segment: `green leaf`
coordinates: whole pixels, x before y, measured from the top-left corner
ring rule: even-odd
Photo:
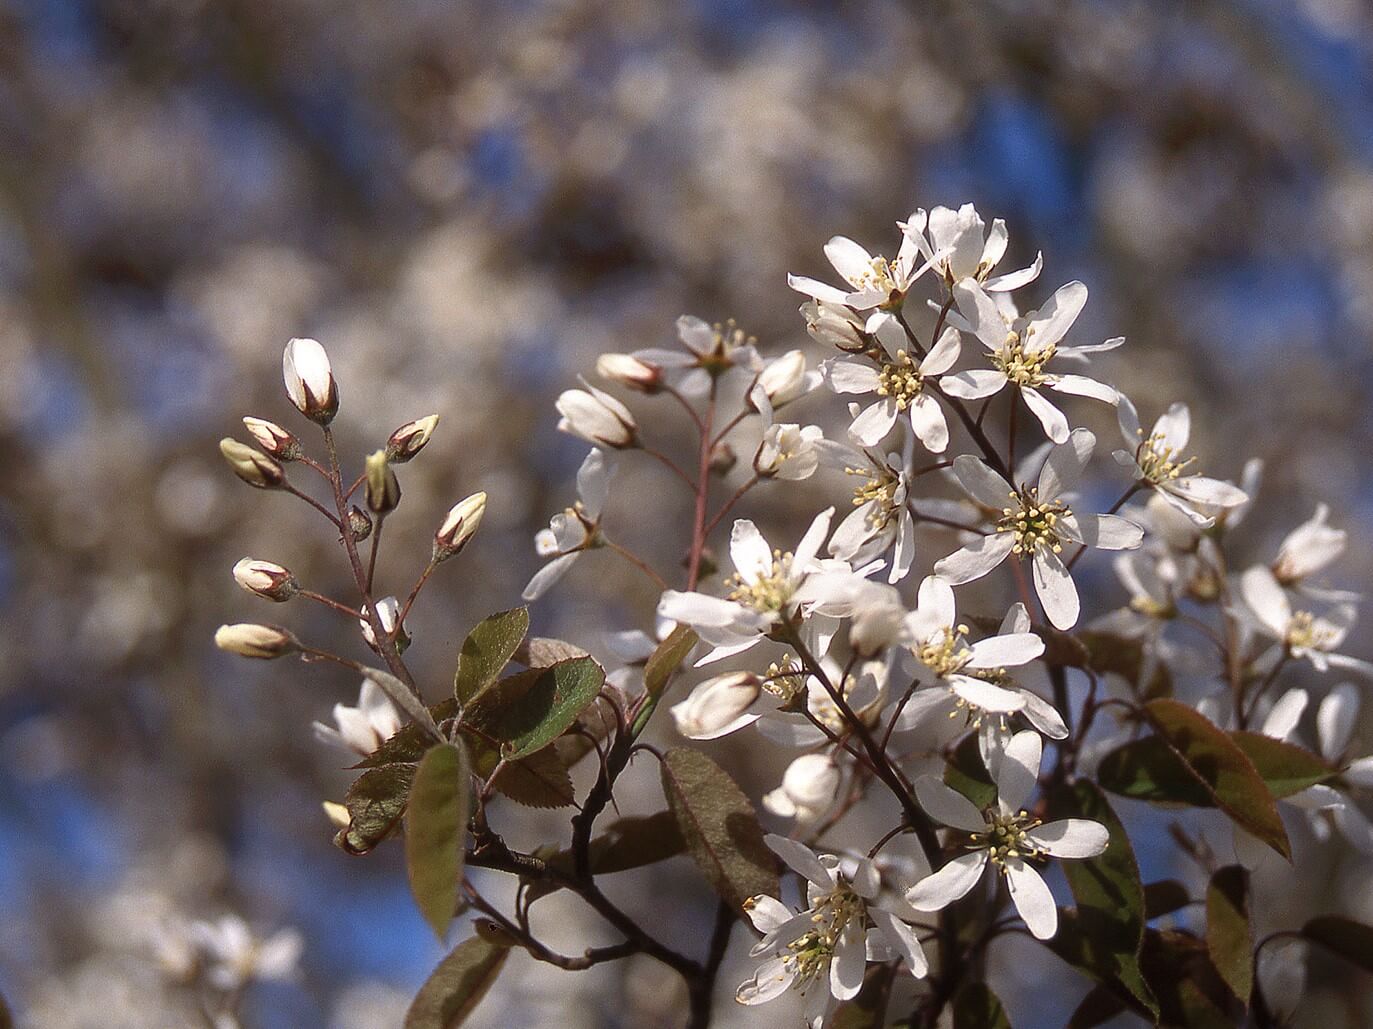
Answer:
[[[550,744],[573,724],[582,710],[592,703],[604,683],[604,673],[599,664],[587,656],[559,662],[547,668],[529,670],[499,681],[487,690],[464,716],[472,725],[503,744],[503,752],[508,761],[523,758]]]
[[[650,816],[622,818],[610,824],[606,830],[591,842],[589,854],[592,874],[607,874],[634,869],[673,857],[686,851],[686,843],[672,811],[662,811]]]
[[[1156,730],[1185,762],[1187,767],[1212,796],[1216,804],[1237,824],[1290,860],[1290,845],[1273,796],[1252,762],[1229,736],[1196,710],[1180,702],[1163,699],[1149,702],[1144,708]]]
[[[1067,1024],[1067,1029],[1092,1029],[1127,1010],[1126,1004],[1107,988],[1101,984],[1092,988],[1075,1009]]]
[[[421,912],[438,937],[443,937],[456,909],[460,889],[470,787],[468,762],[464,750],[452,744],[443,744],[431,748],[420,761],[411,788],[406,823],[405,847],[407,870],[411,891]]]
[[[497,775],[494,782],[495,791],[524,806],[542,809],[551,809],[575,805],[575,793],[570,775],[556,749],[549,747],[514,762],[508,762]]]
[[[1161,736],[1151,735],[1122,745],[1104,756],[1098,766],[1097,780],[1102,787],[1116,794],[1153,803],[1208,807],[1214,806],[1214,798],[1188,769],[1185,763]]]
[[[1253,953],[1248,906],[1248,880],[1244,868],[1238,865],[1230,865],[1217,870],[1210,879],[1206,899],[1206,946],[1214,967],[1239,1001],[1247,1004],[1253,987]]]
[[[1258,733],[1245,731],[1231,731],[1230,737],[1252,762],[1274,796],[1279,799],[1291,796],[1313,785],[1327,782],[1336,777],[1337,772],[1314,754],[1302,747]]]
[[[644,671],[645,692],[651,697],[659,696],[671,677],[686,659],[699,641],[697,634],[687,625],[679,624],[666,639],[661,642],[648,659]]]
[[[1145,935],[1141,958],[1146,977],[1159,1003],[1161,1024],[1189,1029],[1232,1029],[1242,1023],[1243,1017],[1229,990],[1212,965],[1204,943],[1191,934],[1177,930],[1160,930],[1148,929]]]
[[[1110,834],[1105,852],[1093,858],[1063,862],[1062,867],[1077,905],[1074,923],[1079,935],[1070,961],[1100,981],[1124,992],[1137,1007],[1155,1016],[1158,1008],[1140,968],[1138,959],[1146,921],[1145,898],[1134,853],[1129,837],[1101,790],[1091,782],[1082,780],[1055,791],[1050,799],[1049,816],[1054,819],[1072,817],[1089,819],[1105,826]]]
[[[1152,920],[1174,912],[1190,904],[1190,898],[1187,888],[1176,880],[1162,880],[1144,885],[1146,919]]]
[[[1373,927],[1347,918],[1328,915],[1314,918],[1305,923],[1301,931],[1303,936],[1321,945],[1367,972],[1373,972]]]
[[[513,655],[515,660],[529,668],[540,668],[549,667],[561,661],[590,655],[585,649],[569,642],[552,638],[538,637],[530,637],[520,644]]]
[[[953,1029],[1011,1029],[1010,1022],[999,999],[983,982],[968,982],[960,989],[953,1003]]]
[[[471,702],[496,681],[523,641],[529,626],[528,608],[522,607],[491,615],[476,626],[468,635],[462,646],[454,682],[454,697],[464,705]]]
[[[473,937],[460,944],[439,964],[420,990],[405,1016],[404,1029],[456,1029],[463,1024],[494,982],[510,952],[510,948],[497,945],[480,937]]]
[[[347,791],[344,802],[350,816],[350,823],[335,836],[334,843],[346,852],[355,855],[367,853],[396,828],[404,812],[416,767],[410,764],[391,764],[363,772]]]
[[[963,795],[981,810],[990,806],[996,801],[996,787],[993,783],[980,755],[977,733],[973,732],[967,735],[952,752],[946,765],[943,778],[946,785]]]
[[[662,785],[670,808],[677,822],[691,854],[718,894],[735,910],[741,909],[745,899],[758,895],[780,896],[775,857],[765,843],[755,811],[746,796],[724,770],[702,752],[681,748],[668,751],[661,762]]]

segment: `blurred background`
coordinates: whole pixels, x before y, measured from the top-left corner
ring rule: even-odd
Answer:
[[[300,603],[270,610],[233,586],[229,568],[245,554],[282,562],[313,587],[346,595],[346,567],[318,517],[288,497],[246,490],[224,468],[214,445],[249,413],[301,428],[280,389],[281,346],[295,334],[323,340],[342,386],[340,435],[355,464],[401,422],[437,411],[443,420],[426,453],[400,471],[406,501],[389,524],[381,582],[402,594],[427,558],[428,538],[450,503],[481,487],[493,498],[478,541],[438,576],[412,617],[412,665],[439,698],[466,630],[483,614],[512,606],[537,563],[532,534],[568,502],[584,445],[556,433],[552,399],[602,351],[670,344],[677,314],[737,319],[768,351],[808,345],[785,272],[823,275],[822,243],[838,232],[890,253],[911,209],[968,202],[1010,224],[1013,268],[1044,249],[1047,269],[1027,300],[1077,276],[1093,291],[1078,343],[1124,333],[1130,343],[1100,366],[1151,418],[1172,398],[1191,402],[1205,470],[1233,477],[1250,454],[1267,460],[1264,491],[1244,531],[1260,554],[1324,499],[1353,540],[1336,584],[1361,589],[1373,582],[1368,393],[1373,373],[1373,16],[1362,0],[943,0],[922,4],[611,0],[607,3],[265,0],[7,0],[0,14],[0,554],[0,989],[28,1025],[65,1027],[196,1024],[153,956],[159,924],[237,911],[262,933],[295,926],[306,943],[296,980],[251,986],[241,1009],[248,1026],[391,1026],[443,951],[412,908],[395,847],[355,860],[333,848],[320,800],[340,797],[350,778],[308,727],[358,686],[334,669],[236,661],[209,645],[220,621],[277,620],[360,657],[350,626]],[[581,977],[510,975],[479,1013],[482,1024],[654,1025],[670,992],[651,967],[628,965]],[[535,631],[593,643],[604,628],[651,628],[652,593],[622,564],[588,559],[534,609]],[[687,514],[656,469],[627,464],[609,523],[671,570]],[[709,906],[689,864],[673,861],[654,884],[664,923],[698,934]],[[1023,981],[1005,995],[1016,1025],[1059,1025],[1085,988],[1056,964],[1068,987],[1050,1002]],[[1114,590],[1106,562],[1085,565],[1104,590]],[[1336,986],[1321,1011],[1351,1014]],[[823,505],[791,493],[798,519]],[[1340,901],[1340,870],[1318,886]],[[773,514],[778,540],[796,531]]]

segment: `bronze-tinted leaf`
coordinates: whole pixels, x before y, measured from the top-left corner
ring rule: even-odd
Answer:
[[[546,668],[532,669],[499,681],[486,691],[464,715],[464,721],[503,744],[503,754],[510,760],[526,757],[551,743],[574,723],[582,710],[592,703],[604,682],[604,673],[599,664],[588,656],[559,662]]]
[[[454,680],[454,696],[462,704],[468,704],[495,682],[524,640],[529,624],[528,608],[522,607],[491,615],[473,628],[463,643]]]
[[[497,792],[520,804],[530,807],[547,809],[570,806],[575,803],[575,794],[571,778],[556,749],[551,747],[538,751],[525,758],[506,764],[497,775],[494,785]]]
[[[411,787],[406,822],[405,848],[408,879],[417,905],[436,935],[442,938],[454,914],[460,892],[470,786],[467,757],[461,747],[450,743],[432,747],[420,761]]]
[[[1291,796],[1311,786],[1330,781],[1336,777],[1336,771],[1313,753],[1300,746],[1255,732],[1232,731],[1230,737],[1252,762],[1274,796],[1279,799]]]
[[[656,697],[663,689],[671,677],[686,659],[699,641],[697,634],[688,625],[678,625],[667,638],[662,641],[649,658],[644,669],[645,691],[652,697]]]
[[[1178,880],[1162,880],[1144,885],[1146,919],[1152,920],[1174,912],[1190,904],[1190,897],[1186,887]]]
[[[335,844],[350,854],[365,854],[396,829],[404,812],[415,771],[414,764],[390,764],[363,772],[347,791],[344,802],[350,816],[350,824],[335,836]]]
[[[463,1024],[494,982],[511,950],[476,936],[465,941],[444,958],[421,988],[405,1017],[404,1029],[456,1029]]]
[[[747,898],[761,894],[777,897],[779,888],[775,857],[767,847],[755,811],[746,796],[724,770],[702,752],[681,748],[666,753],[661,764],[663,790],[692,856],[720,896],[737,911]]]

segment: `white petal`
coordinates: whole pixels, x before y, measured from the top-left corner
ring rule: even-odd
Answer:
[[[880,376],[877,370],[867,363],[854,360],[835,360],[824,364],[825,379],[836,394],[862,394],[874,392],[880,384]]]
[[[1117,404],[1121,395],[1115,388],[1084,376],[1072,374],[1061,374],[1054,376],[1046,381],[1046,385],[1058,392],[1095,399],[1111,404]]]
[[[767,834],[764,838],[765,843],[792,869],[823,890],[832,890],[836,884],[832,874],[813,851],[798,842],[776,834]]]
[[[1132,401],[1123,394],[1120,394],[1117,403],[1117,417],[1122,436],[1129,450],[1130,458],[1133,462],[1133,454],[1142,441],[1142,429],[1136,408]]]
[[[952,859],[936,872],[919,881],[905,893],[905,901],[918,911],[937,911],[966,895],[979,880],[987,861],[987,851],[979,850]]]
[[[1037,782],[1042,752],[1042,742],[1038,733],[1026,730],[1015,734],[1006,748],[996,775],[999,807],[1004,813],[1013,814],[1023,809]]]
[[[1038,480],[1038,495],[1041,502],[1048,502],[1056,499],[1075,488],[1093,453],[1096,441],[1094,434],[1084,428],[1079,428],[1066,437],[1064,444],[1051,449],[1040,472]]]
[[[849,428],[849,434],[865,447],[876,447],[888,436],[895,424],[899,412],[895,401],[888,397],[880,399],[869,406],[853,421]]]
[[[922,376],[940,375],[948,370],[958,359],[961,349],[961,335],[954,327],[946,327],[935,345],[920,363],[919,369]]]
[[[744,909],[754,927],[764,934],[769,933],[794,918],[795,914],[778,899],[765,895],[759,895],[750,899]]]
[[[986,829],[987,821],[979,810],[965,797],[931,776],[926,775],[917,778],[913,786],[921,808],[934,819],[942,824],[969,832],[979,832]]]
[[[862,279],[872,271],[872,257],[863,247],[847,237],[834,236],[824,245],[824,253],[838,273],[855,287],[859,287]]]
[[[756,583],[760,577],[770,574],[773,562],[772,549],[751,520],[740,519],[734,523],[731,535],[730,554],[736,571],[747,583]]]
[[[988,669],[1024,665],[1041,655],[1045,648],[1044,640],[1032,632],[990,637],[971,645],[972,656],[966,667]]]
[[[1056,933],[1058,919],[1056,905],[1047,885],[1037,871],[1021,859],[1011,858],[1005,865],[1007,883],[1012,902],[1031,933],[1038,939],[1049,939]]]
[[[866,953],[866,933],[861,920],[855,917],[846,924],[838,942],[830,966],[830,992],[837,999],[846,1000],[856,996],[861,989],[867,962]]]
[[[1344,772],[1344,777],[1353,785],[1368,788],[1373,786],[1373,757],[1365,757],[1353,761]]]
[[[928,962],[924,955],[917,935],[907,924],[890,912],[874,907],[869,907],[868,911],[875,924],[880,928],[890,944],[905,960],[907,969],[915,978],[922,978],[928,973]]]
[[[961,455],[955,459],[953,467],[954,473],[965,490],[978,502],[997,511],[1003,510],[1011,501],[1014,494],[1010,484],[981,460],[970,455]]]
[[[1190,437],[1190,414],[1186,404],[1176,401],[1155,423],[1152,434],[1160,437],[1161,445],[1179,453],[1186,448]]]
[[[969,369],[941,377],[939,381],[940,388],[948,395],[962,399],[973,400],[981,399],[994,395],[1006,385],[1008,380],[1002,372],[991,369]]]
[[[780,957],[776,957],[762,963],[755,973],[754,977],[741,985],[736,994],[737,1003],[748,1005],[755,1005],[765,1003],[781,995],[791,984],[794,978],[794,973],[790,971]]]
[[[1062,444],[1068,440],[1070,431],[1067,419],[1053,404],[1042,396],[1036,389],[1029,387],[1022,387],[1020,392],[1030,410],[1040,422],[1047,436],[1055,443]]]
[[[1359,689],[1353,683],[1346,682],[1336,685],[1322,701],[1317,712],[1317,728],[1321,754],[1329,760],[1336,760],[1347,747],[1358,717],[1360,702]]]
[[[1262,734],[1279,739],[1285,739],[1295,730],[1309,702],[1309,694],[1302,688],[1293,688],[1284,693],[1273,706],[1266,717],[1260,730]]]
[[[1029,321],[1028,329],[1030,334],[1026,342],[1026,352],[1038,352],[1062,340],[1073,324],[1085,305],[1088,294],[1087,287],[1079,281],[1073,281],[1059,288]]]
[[[1138,548],[1143,540],[1143,530],[1131,520],[1115,515],[1102,515],[1083,514],[1075,516],[1076,525],[1081,541],[1090,547],[1106,550],[1133,550]]]
[[[1351,803],[1332,810],[1332,817],[1341,832],[1354,847],[1366,855],[1373,855],[1373,823],[1356,807]]]
[[[1025,700],[1024,715],[1037,730],[1053,739],[1065,739],[1069,734],[1068,728],[1062,717],[1055,707],[1029,690],[1021,690]]]
[[[1103,852],[1109,843],[1109,833],[1104,825],[1090,820],[1073,818],[1050,822],[1028,832],[1027,836],[1051,856],[1059,858],[1090,858]]]
[[[761,624],[761,617],[736,603],[704,594],[669,590],[665,592],[660,599],[657,610],[659,616],[672,621],[685,623],[695,627],[741,629],[750,623]]]
[[[846,304],[848,292],[810,277],[788,274],[787,279],[789,287],[803,294],[824,302],[842,306]]]
[[[929,452],[933,454],[943,454],[947,448],[949,441],[949,433],[946,418],[939,404],[932,396],[922,393],[914,401],[909,408],[908,413],[914,433]]]
[[[794,551],[793,569],[806,569],[810,566],[829,532],[830,523],[835,509],[830,507],[816,515]]]
[[[1049,621],[1058,629],[1066,631],[1076,625],[1080,612],[1080,599],[1070,574],[1058,555],[1044,548],[1038,548],[1035,553],[1032,562],[1033,577],[1036,593],[1042,604]]]
[[[1267,566],[1254,566],[1242,574],[1240,582],[1240,591],[1245,602],[1254,614],[1273,635],[1280,639],[1284,638],[1292,613],[1290,604],[1285,593]]]
[[[999,350],[1005,342],[1009,328],[1007,322],[995,300],[972,280],[965,280],[952,287],[959,311],[966,320],[972,332],[989,347]]]
[[[987,574],[1003,562],[1010,553],[1015,541],[1012,533],[997,533],[981,538],[935,563],[934,572],[954,585],[961,585],[976,580]]]
[[[1033,263],[1025,268],[999,276],[993,277],[986,280],[983,285],[984,289],[991,292],[1008,292],[1025,286],[1037,279],[1042,270],[1043,264],[1043,257],[1042,252],[1037,254]]]
[[[1031,628],[1031,619],[1023,603],[1017,602],[1010,606],[998,630],[998,635],[1011,635],[1029,632]]]
[[[995,714],[1005,714],[1020,710],[1025,705],[1021,692],[1002,687],[976,678],[960,675],[951,675],[948,680],[951,689],[966,702],[983,711]]]
[[[575,552],[558,557],[543,566],[531,579],[522,593],[522,598],[527,601],[535,601],[564,575],[579,556],[581,552]]]
[[[1164,483],[1162,489],[1174,493],[1195,504],[1202,504],[1213,507],[1228,508],[1239,506],[1249,499],[1247,494],[1236,486],[1224,481],[1200,475],[1184,476],[1184,477]]]

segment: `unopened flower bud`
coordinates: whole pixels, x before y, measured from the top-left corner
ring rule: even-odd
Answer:
[[[663,373],[660,367],[648,363],[632,355],[619,353],[606,353],[597,358],[596,371],[602,377],[638,391],[651,394],[657,392],[662,383]]]
[[[266,453],[282,462],[296,461],[301,456],[302,450],[300,442],[296,436],[275,423],[251,416],[245,416],[242,420],[245,427],[259,447]]]
[[[774,410],[806,394],[818,381],[816,376],[808,374],[806,359],[801,350],[793,350],[770,362],[758,376],[758,384],[764,391]]]
[[[757,676],[748,672],[734,672],[711,678],[697,686],[687,698],[670,709],[679,732],[688,738],[700,740],[714,739],[739,729],[758,718],[748,710],[760,694],[762,683]]]
[[[220,649],[245,657],[261,659],[275,659],[298,651],[300,647],[298,640],[286,629],[276,626],[251,623],[221,625],[214,635],[214,642]]]
[[[840,772],[833,758],[824,754],[807,754],[795,759],[784,774],[781,786],[765,795],[762,802],[768,810],[783,817],[792,817],[803,823],[815,821],[833,805],[840,783]]]
[[[435,535],[432,554],[432,559],[435,564],[459,553],[477,530],[483,517],[488,495],[484,492],[477,492],[452,507]]]
[[[299,592],[299,584],[290,571],[275,563],[245,557],[234,565],[233,576],[241,588],[262,598],[278,602],[288,601]]]
[[[585,390],[566,390],[558,398],[555,406],[562,417],[558,425],[559,430],[581,438],[595,445],[621,449],[637,446],[637,423],[629,409],[613,396],[588,385]]]
[[[370,536],[373,528],[373,523],[371,517],[357,505],[352,505],[348,513],[347,520],[348,528],[354,542],[362,542]]]
[[[339,404],[339,394],[327,354],[319,341],[307,338],[295,338],[288,342],[283,354],[283,377],[288,397],[301,413],[322,425],[327,425],[336,415]]]
[[[401,492],[398,480],[384,450],[379,450],[367,457],[365,468],[365,497],[369,509],[376,514],[384,514],[394,509],[399,503]]]
[[[388,459],[393,463],[405,463],[417,455],[429,441],[439,421],[439,416],[436,414],[408,422],[396,429],[389,437],[385,453]]]
[[[867,343],[864,321],[846,307],[825,302],[813,301],[803,305],[800,310],[805,320],[808,333],[816,341],[846,352],[860,352],[866,349]]]
[[[235,474],[246,483],[259,489],[277,489],[283,486],[286,478],[284,470],[276,459],[230,437],[225,437],[219,444],[221,452]]]
[[[397,653],[403,652],[412,641],[402,626],[398,628],[400,607],[397,597],[389,596],[378,601],[376,607],[377,618],[385,635],[394,640]],[[374,650],[380,650],[367,610],[365,606],[362,610],[363,617],[360,621],[362,635],[369,646]]]
[[[351,823],[351,817],[345,805],[333,801],[324,801],[322,805],[325,815],[336,829],[347,829]]]
[[[709,471],[718,476],[725,476],[734,468],[738,459],[736,451],[726,442],[721,442],[712,449],[709,461]]]

